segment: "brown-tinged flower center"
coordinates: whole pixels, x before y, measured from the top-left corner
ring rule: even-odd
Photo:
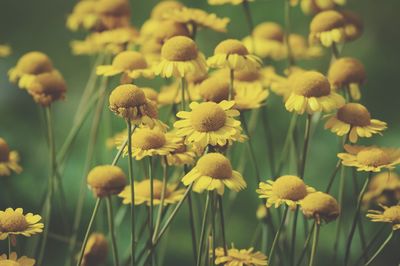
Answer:
[[[284,199],[291,200],[295,201],[303,199],[307,194],[307,189],[305,183],[298,177],[289,175],[285,175],[280,177],[273,183],[272,188],[273,193],[279,197],[280,199]]]
[[[143,69],[147,68],[147,63],[144,57],[141,53],[134,51],[124,51],[120,53],[113,59],[112,65],[118,69],[127,70]]]
[[[227,117],[224,110],[217,104],[213,102],[206,102],[199,104],[192,112],[191,118],[191,122],[193,127],[196,131],[205,132],[216,131],[223,127],[225,124]]]
[[[383,150],[379,148],[370,148],[360,151],[357,155],[357,160],[362,164],[369,166],[376,166],[374,167],[385,165],[390,163],[391,159],[389,155]]]
[[[229,39],[219,43],[216,47],[214,51],[214,54],[235,54],[245,56],[243,55],[248,55],[248,51],[246,47],[239,41],[234,39]]]
[[[23,73],[27,74],[31,74],[35,75],[46,72],[49,72],[53,70],[53,66],[52,63],[48,57],[48,56],[43,53],[33,51],[35,52],[30,52],[22,56],[19,60],[17,64],[17,69]]]
[[[124,84],[115,88],[112,92],[109,98],[110,107],[121,108],[126,108],[137,107],[145,104],[146,102],[146,97],[144,93],[141,89],[134,85],[130,84]]]
[[[313,218],[317,215],[327,221],[333,220],[337,218],[340,212],[339,206],[337,202],[333,197],[328,194],[320,192],[310,193],[302,200],[301,205],[302,210],[305,216],[309,218]]]
[[[139,130],[133,134],[133,138],[132,143],[133,147],[138,148],[144,150],[156,149],[160,148],[164,146],[166,142],[166,138],[164,133],[156,129],[152,130],[153,129],[142,128],[144,129]]]
[[[329,81],[327,80],[325,76],[318,72],[314,71],[308,71],[298,75],[292,80],[291,85],[295,93],[307,97],[320,97],[329,95],[331,90]]]
[[[126,177],[123,171],[119,167],[110,165],[101,165],[93,168],[89,173],[87,177],[87,182],[89,186],[93,189],[98,196],[103,196],[113,194],[118,194],[124,187],[126,183]]]
[[[159,43],[163,43],[173,37],[178,36],[184,36],[189,37],[190,33],[186,25],[181,23],[176,22],[172,20],[169,20],[161,22],[161,26],[156,29],[154,33],[154,37]]]
[[[317,14],[313,19],[310,24],[310,31],[314,33],[318,33],[326,31],[329,31],[337,28],[341,28],[345,25],[345,20],[343,16],[339,12],[332,10],[327,10],[329,11],[324,11]]]
[[[174,154],[185,153],[187,150],[187,146],[185,144],[181,143],[177,146],[179,147],[175,149],[172,153]]]
[[[206,101],[210,101],[218,103],[224,100],[228,100],[229,96],[230,87],[229,82],[225,79],[224,79],[219,76],[215,76],[210,78],[209,78],[202,82],[199,86],[199,93],[204,100]]]
[[[9,160],[9,154],[10,152],[9,147],[5,140],[2,138],[0,138],[0,162],[4,162]]]
[[[342,121],[353,126],[361,126],[361,127],[370,125],[371,116],[367,109],[362,105],[357,103],[349,103],[338,109],[337,116],[337,118]]]
[[[284,36],[282,28],[279,24],[272,22],[265,22],[256,26],[256,27],[253,32],[254,37],[257,38],[268,40],[273,40],[281,42],[283,42]]]
[[[202,175],[208,176],[217,179],[230,179],[232,176],[232,167],[230,162],[226,157],[221,154],[217,153],[208,153],[199,159],[196,166]]]
[[[399,224],[400,222],[400,207],[399,205],[397,206],[393,206],[388,208],[383,212],[383,216],[391,220],[393,224]]]
[[[107,240],[103,234],[99,233],[92,233],[89,238],[85,250],[84,254],[83,265],[101,265],[105,261],[107,256],[108,246]]]
[[[102,15],[115,16],[117,17],[122,16],[129,16],[130,14],[130,8],[129,1],[125,0],[99,0],[97,4],[97,9],[98,13]]]
[[[40,74],[37,76],[35,81],[32,85],[28,87],[28,91],[30,91],[36,93],[41,93],[51,95],[56,99],[59,98],[66,92],[67,88],[64,78],[56,71],[52,71],[54,72],[49,72]]]
[[[6,232],[20,232],[26,230],[28,226],[28,224],[24,215],[15,211],[13,212],[4,212],[4,213],[0,218],[0,225],[1,231]]]
[[[235,71],[234,76],[235,80],[246,82],[251,82],[256,81],[260,79],[260,72],[256,70],[238,70],[240,71]]]
[[[356,59],[352,58],[342,58],[335,61],[332,65],[329,70],[328,77],[331,82],[336,85],[340,86],[344,86],[348,85],[352,83],[362,84],[366,78],[366,74],[365,69],[361,62]]]
[[[164,59],[171,61],[188,61],[196,59],[198,55],[198,51],[197,46],[193,40],[187,37],[181,36],[176,36],[166,41],[162,47],[161,54]]]
[[[151,196],[150,189],[151,191],[150,186],[151,183],[149,179],[146,179],[141,182],[137,184],[135,188],[137,195],[145,198],[149,198],[149,200]],[[153,183],[153,197],[156,199],[161,199],[162,192],[163,188],[163,183],[159,180],[154,178]],[[167,188],[165,192],[165,197],[169,197],[168,196],[170,192]]]

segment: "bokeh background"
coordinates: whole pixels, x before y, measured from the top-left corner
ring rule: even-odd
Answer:
[[[7,58],[0,60],[0,136],[6,139],[12,148],[20,152],[24,169],[22,174],[0,179],[0,209],[21,207],[30,212],[40,212],[40,204],[48,174],[48,158],[41,110],[33,102],[28,94],[8,82],[7,73],[21,55],[29,51],[38,50],[49,55],[68,83],[67,100],[54,105],[54,119],[56,138],[58,147],[62,144],[71,126],[76,107],[90,71],[91,58],[83,56],[72,56],[69,42],[74,39],[82,39],[84,35],[69,32],[65,26],[66,17],[76,1],[56,0],[0,0],[0,43],[6,43],[12,46],[13,54]],[[356,57],[364,63],[368,74],[368,81],[362,88],[362,103],[366,105],[374,117],[388,122],[389,128],[384,135],[364,142],[388,146],[400,146],[400,109],[399,105],[400,91],[399,83],[400,41],[399,29],[400,23],[400,0],[375,1],[371,0],[348,0],[347,8],[360,14],[364,18],[365,30],[362,38],[345,46],[342,55]],[[58,205],[52,217],[51,232],[60,236],[66,235],[61,224],[71,224],[79,186],[82,175],[90,121],[90,116],[74,146],[74,150],[69,158],[63,181],[65,186],[68,208],[61,210]],[[306,179],[310,185],[322,189],[326,186],[328,176],[336,162],[337,138],[329,132],[323,130],[320,122],[312,139],[306,173]],[[246,247],[250,244],[257,222],[254,214],[258,203],[253,183],[246,192],[240,194],[234,202],[232,210],[226,219],[228,242],[234,242],[237,247]],[[218,34],[206,30],[199,33],[198,42],[201,49],[206,55],[210,55],[215,45],[226,37],[242,38],[248,33],[241,6],[228,6],[210,7],[205,0],[182,1],[188,6],[201,8],[231,18],[228,34]],[[186,204],[169,232],[164,265],[193,265],[191,251],[189,227],[187,221],[187,209]],[[96,149],[95,163],[109,163],[115,152],[105,149],[105,137],[122,129],[124,125],[105,108],[100,136]],[[276,154],[280,151],[290,117],[284,110],[279,98],[273,95],[268,106],[272,111],[269,117],[274,136]],[[283,24],[283,0],[257,0],[250,5],[256,24],[265,21],[273,21]],[[335,224],[323,226],[319,249],[317,265],[336,265],[328,259],[331,254]],[[268,178],[269,170],[264,133],[259,121],[254,138],[258,163],[260,164],[263,178]],[[52,236],[49,241],[45,265],[62,265],[66,246],[62,239]],[[156,0],[132,0],[132,23],[138,28],[148,16]],[[397,266],[400,260],[398,236],[373,265]],[[310,17],[303,14],[297,7],[292,13],[292,32],[307,34]],[[326,71],[329,61],[329,50],[324,58],[310,62],[299,62],[304,66]],[[346,206],[355,206],[350,171],[346,177]],[[88,193],[82,225],[82,231],[86,227],[94,202],[93,197]],[[362,215],[368,239],[381,225],[371,223]],[[349,228],[351,214],[345,210],[345,231]],[[100,230],[105,226],[102,212],[95,229]],[[29,256],[29,244],[22,240],[19,249],[26,249]],[[254,174],[250,167],[243,174],[250,180]],[[120,244],[121,254],[127,249],[127,242],[123,240]],[[355,250],[359,250],[359,240],[357,236],[354,240]],[[7,251],[5,243],[0,243],[3,253]],[[123,226],[118,234],[122,236],[127,229]],[[386,236],[390,230],[388,225],[381,238]],[[363,182],[365,175],[359,174],[359,183]],[[246,160],[243,153],[240,160]],[[333,192],[337,196],[336,187]]]

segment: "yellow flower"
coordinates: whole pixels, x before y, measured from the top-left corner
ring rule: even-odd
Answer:
[[[11,175],[12,171],[18,174],[22,172],[22,168],[19,164],[19,159],[20,161],[19,155],[17,151],[10,151],[9,147],[6,141],[2,138],[0,138],[0,176],[7,176]]]
[[[301,7],[302,11],[306,14],[314,14],[318,13],[322,11],[334,9],[339,5],[341,6],[345,5],[347,0],[301,0]]]
[[[95,28],[98,21],[98,18],[96,14],[96,8],[97,0],[86,0],[84,1],[79,1],[74,7],[72,13],[68,16],[66,24],[67,24],[67,28],[73,31],[76,31],[81,28],[88,30],[91,30]]]
[[[266,198],[266,205],[268,209],[273,206],[276,208],[283,204],[288,205],[291,209],[295,208],[297,204],[309,194],[315,192],[315,189],[306,185],[303,180],[296,176],[289,175],[285,175],[276,179],[275,181],[271,180],[267,180],[267,182],[260,182],[259,187],[260,188],[255,191],[259,194],[259,198]]]
[[[22,235],[28,237],[42,232],[44,227],[43,223],[38,223],[41,219],[41,215],[35,215],[31,213],[23,214],[23,209],[21,208],[14,209],[8,208],[4,211],[0,211],[0,241],[12,235]]]
[[[309,45],[306,39],[302,35],[296,34],[290,34],[289,39],[292,55],[295,59],[311,59],[316,58],[322,56],[323,52],[321,46],[317,45],[312,45],[314,44]],[[287,57],[287,49],[285,49],[285,57]]]
[[[307,71],[299,67],[292,67],[286,71],[287,76],[282,76],[276,73],[275,69],[272,67],[267,67],[262,69],[262,71],[271,84],[270,89],[276,94],[283,97],[284,102],[285,101],[289,98],[292,93],[292,87],[291,85],[297,75],[298,75],[303,73]]]
[[[84,266],[88,266],[101,265],[105,262],[106,262],[108,251],[108,245],[106,237],[101,233],[92,233],[89,238],[83,255],[82,265]]]
[[[158,20],[162,20],[164,19],[164,15],[169,13],[175,10],[178,10],[184,7],[184,6],[181,2],[168,0],[163,0],[165,1],[161,1],[154,6],[151,12],[151,19]]]
[[[53,65],[51,61],[47,55],[41,52],[36,51],[32,51],[25,54],[19,59],[15,67],[11,68],[8,73],[10,81],[13,83],[18,83],[19,88],[27,88],[34,80],[35,76],[41,74],[50,72],[54,70]]]
[[[231,19],[227,18],[220,18],[215,14],[210,14],[200,9],[194,8],[189,8],[183,7],[179,9],[174,9],[167,13],[165,13],[163,17],[177,22],[186,24],[189,26],[193,27],[193,26],[201,28],[208,28],[218,32],[227,32],[227,25]],[[194,29],[192,27],[192,33]]]
[[[151,199],[150,184],[150,179],[146,179],[139,182],[135,182],[135,195],[134,204],[139,205],[143,204],[150,205]],[[175,204],[181,200],[185,192],[185,189],[177,189],[178,184],[167,184],[164,196],[164,205]],[[157,179],[153,179],[153,204],[157,205],[161,204],[161,200],[163,191],[163,183]],[[130,186],[126,186],[124,190],[117,196],[123,198],[123,203],[128,205],[131,203],[131,199]]]
[[[329,82],[325,76],[318,72],[314,71],[308,71],[294,76],[291,80],[292,93],[286,101],[285,104],[286,109],[290,112],[295,112],[302,115],[305,112],[312,114],[316,112],[329,112],[342,106],[345,102],[343,97],[332,90]]]
[[[373,204],[377,204],[388,205],[390,206],[399,202],[400,198],[400,177],[396,173],[387,171],[389,172],[383,172],[376,175],[372,177],[369,184],[366,192],[363,198],[363,205],[366,206]]]
[[[341,58],[333,62],[333,63],[330,67],[328,74],[328,78],[332,85],[334,89],[347,89],[349,92],[352,99],[357,100],[361,99],[360,86],[366,81],[366,74],[365,69],[362,63],[356,59],[347,57],[345,58]]]
[[[208,0],[208,3],[211,5],[219,5],[228,4],[237,5],[241,4],[245,1],[251,2],[255,0]]]
[[[338,109],[336,115],[330,115],[328,120],[325,125],[325,129],[330,129],[331,131],[339,136],[343,136],[349,133],[349,140],[353,143],[357,142],[358,137],[365,137],[369,138],[374,134],[381,134],[380,132],[387,128],[387,124],[379,120],[371,119],[370,113],[368,111],[363,105],[356,103],[348,103]]]
[[[160,63],[155,67],[155,74],[164,77],[168,78],[173,76],[179,78],[185,77],[189,74],[192,74],[196,72],[205,73],[207,72],[207,68],[204,56],[199,52],[196,43],[188,37],[180,36],[176,36],[166,41],[162,47],[161,53],[162,59]]]
[[[18,258],[16,253],[14,252],[12,252],[9,256],[8,258],[6,254],[1,255],[0,258],[0,266],[34,266],[35,264],[35,260],[27,257],[25,256]]]
[[[248,87],[236,87],[234,93],[235,108],[239,110],[247,110],[260,108],[262,106],[269,95],[269,91],[260,87],[256,87],[252,88]]]
[[[124,188],[127,182],[126,176],[125,175],[121,168],[111,165],[101,165],[93,168],[89,173],[87,177],[87,183],[90,188],[93,192],[96,197],[104,197],[119,194]]]
[[[139,125],[143,124],[151,127],[158,126],[163,127],[163,124],[157,119],[158,115],[158,111],[156,106],[153,102],[146,98],[144,91],[136,86],[131,84],[123,84],[115,88],[111,93],[109,99],[109,107],[111,111],[120,116],[126,119],[130,119],[134,124]]]
[[[199,93],[201,97],[202,97],[204,101],[211,101],[217,103],[221,102],[224,100],[228,100],[230,91],[230,87],[229,80],[220,75],[215,75],[208,78],[201,83],[198,88],[199,88]]]
[[[147,156],[166,156],[168,155],[178,148],[178,144],[181,138],[176,137],[175,134],[165,133],[158,128],[151,129],[144,127],[142,128],[137,128],[132,135],[132,155],[136,160],[140,160]],[[124,155],[128,154],[127,146],[124,150]]]
[[[342,164],[346,166],[352,167],[356,167],[357,171],[378,172],[384,169],[393,169],[396,165],[400,164],[400,150],[393,148],[386,148],[374,146],[367,146],[345,145],[344,147],[347,153],[339,153],[338,156],[342,160]]]
[[[309,38],[311,43],[319,43],[326,47],[330,47],[334,43],[340,43],[344,42],[346,38],[345,29],[345,20],[342,14],[333,10],[329,10],[318,13],[311,22],[310,27],[310,33]]]
[[[194,149],[190,146],[184,144],[184,139],[180,137],[180,140],[176,149],[166,156],[167,161],[168,165],[192,165],[196,156]],[[176,134],[176,132],[172,133],[169,134]]]
[[[367,211],[369,212],[366,216],[371,219],[372,222],[376,222],[391,223],[393,228],[391,229],[396,230],[400,229],[400,205],[390,207],[382,206],[384,210],[382,211],[371,210]]]
[[[232,108],[236,102],[230,101],[223,101],[218,104],[213,102],[208,102],[200,103],[192,102],[190,105],[191,112],[181,111],[176,116],[182,119],[174,123],[174,126],[177,130],[176,134],[181,137],[185,137],[185,144],[195,144],[204,149],[207,145],[218,146],[224,146],[234,141],[238,141],[242,130],[240,126],[240,121],[235,120],[234,117],[238,116],[239,112]]]
[[[159,63],[161,55],[162,44],[161,44],[156,40],[148,40],[150,41],[146,41],[146,45],[142,45],[140,48],[140,52],[144,55],[147,61],[150,65],[154,65]]]
[[[245,181],[240,173],[232,169],[231,163],[226,157],[219,153],[207,153],[199,159],[195,167],[193,167],[191,171],[185,175],[182,179],[183,184],[187,186],[193,183],[193,191],[201,193],[205,190],[211,191],[216,190],[218,194],[223,195],[225,186],[226,186],[230,189],[237,192],[243,190],[247,186]]]
[[[1,45],[0,43],[0,58],[2,57],[6,57],[10,55],[12,51],[11,47],[8,45]]]
[[[234,70],[239,70],[246,69],[251,70],[260,68],[262,64],[261,59],[254,55],[250,54],[245,46],[240,41],[233,39],[227,39],[227,40],[220,42],[216,47],[214,51],[214,55],[208,58],[207,62],[210,67],[217,68],[228,68]]]
[[[254,253],[254,248],[244,249],[238,249],[232,246],[233,247],[227,250],[228,255],[225,255],[223,247],[219,247],[215,249],[216,257],[215,264],[219,265],[232,266],[268,266],[267,256],[262,253],[258,251]]]
[[[135,51],[123,51],[115,56],[111,65],[101,65],[97,67],[96,72],[97,75],[112,76],[117,75],[123,73],[123,77],[120,79],[128,81],[125,83],[130,83],[132,79],[136,79],[140,77],[150,78],[154,78],[154,72],[149,67],[144,56],[140,53]]]
[[[158,99],[159,93],[155,90],[151,88],[147,87],[143,87],[142,89],[147,99],[148,99],[156,104],[158,104]]]
[[[352,41],[357,39],[362,35],[364,26],[361,17],[357,14],[351,11],[341,11],[341,14],[344,16],[345,20],[345,27],[346,41]]]
[[[154,23],[154,27],[155,27],[152,34],[148,36],[155,40],[157,42],[161,44],[163,44],[167,41],[173,37],[179,36],[190,37],[190,32],[188,28],[185,24],[181,23],[171,20],[164,20],[162,21],[156,21],[156,23]],[[142,45],[147,45],[147,40],[142,38],[141,41]]]
[[[339,216],[340,212],[340,207],[337,202],[335,198],[328,194],[321,192],[317,192],[306,195],[300,202],[301,209],[303,213],[306,218],[312,218],[316,220],[319,225],[323,219],[327,223],[334,220]]]
[[[35,76],[31,83],[26,87],[28,93],[33,97],[34,101],[43,106],[48,106],[54,102],[54,101],[61,100],[65,99],[65,94],[67,90],[67,86],[63,77],[57,70],[53,70],[55,71],[43,73]]]
[[[101,29],[106,30],[114,29],[118,28],[127,27],[130,23],[131,9],[130,4],[128,0],[97,0],[96,3],[96,14],[98,18]]]

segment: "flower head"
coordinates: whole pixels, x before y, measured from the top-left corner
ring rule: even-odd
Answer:
[[[101,165],[93,168],[89,173],[87,177],[87,183],[90,188],[93,192],[96,197],[106,197],[106,196],[119,194],[122,191],[126,184],[127,180],[125,175],[121,168],[111,165]]]
[[[231,189],[237,192],[246,188],[246,183],[242,176],[239,172],[233,170],[230,161],[225,156],[219,153],[209,153],[202,156],[198,161],[195,167],[187,174],[182,178],[182,182],[187,186],[193,182],[193,190],[196,192],[201,193],[205,190],[211,191],[212,190],[216,190],[221,196],[224,192],[224,187],[226,186]]]
[[[134,204],[139,205],[143,204],[150,205],[151,199],[152,199],[150,189],[151,184],[150,179],[146,179],[139,182],[135,182],[135,195]],[[183,197],[185,189],[177,189],[177,184],[166,184],[165,189],[164,200],[163,204],[166,205],[171,204],[175,204],[180,201]],[[161,204],[162,195],[163,191],[163,183],[157,179],[153,179],[153,204],[157,205]],[[131,202],[130,186],[126,186],[124,190],[119,194],[119,197],[123,198],[123,204],[130,204]]]
[[[19,155],[17,151],[10,151],[9,147],[6,141],[2,138],[0,138],[0,176],[7,176],[11,175],[12,171],[18,174],[22,172],[22,168],[19,164],[19,159],[20,161]]]
[[[341,11],[341,14],[344,16],[345,20],[345,27],[346,41],[352,41],[357,39],[362,35],[364,27],[363,22],[360,16],[352,11],[348,11],[344,10],[346,11]]]
[[[193,147],[184,144],[184,139],[180,137],[180,140],[177,145],[178,145],[176,149],[166,156],[167,161],[168,165],[192,165],[196,156],[196,154],[193,148]],[[169,134],[176,134],[176,132],[172,133]]]
[[[342,160],[342,164],[346,166],[352,167],[356,167],[357,171],[378,172],[384,169],[393,169],[396,165],[400,164],[400,150],[393,148],[386,148],[374,146],[367,146],[345,145],[344,147],[347,153],[339,153],[338,156]]]
[[[383,172],[376,175],[372,177],[368,185],[367,190],[363,198],[363,206],[376,205],[382,205],[391,206],[399,202],[400,198],[400,178],[397,174],[393,172],[387,171],[388,172]]]
[[[23,256],[18,258],[17,255],[17,253],[13,252],[9,255],[9,257],[5,254],[1,255],[0,258],[0,265],[3,266],[34,266],[35,264],[35,259],[27,258],[29,257]]]
[[[227,250],[228,255],[225,255],[224,248],[220,247],[215,249],[216,257],[215,264],[229,266],[241,266],[245,265],[258,266],[268,266],[267,256],[262,253],[258,251],[254,253],[254,248],[244,249],[238,249],[234,247]]]
[[[295,206],[310,193],[315,192],[315,189],[306,185],[303,180],[296,176],[289,175],[285,175],[278,178],[274,181],[269,179],[267,182],[260,182],[259,187],[256,192],[259,194],[259,198],[267,198],[266,205],[268,208],[274,205],[276,209],[278,207],[282,204],[286,204],[291,208],[297,207]]]
[[[208,145],[217,146],[223,146],[232,142],[239,140],[241,131],[240,122],[234,119],[234,117],[239,115],[238,111],[231,108],[236,104],[232,101],[223,101],[219,103],[209,102],[200,103],[193,102],[190,104],[191,112],[181,111],[176,116],[182,119],[174,123],[174,126],[177,130],[176,134],[185,138],[185,144],[195,144],[203,148]]]
[[[260,108],[265,101],[269,95],[269,91],[260,87],[256,87],[252,88],[246,86],[242,87],[238,85],[235,89],[234,94],[235,107],[239,110],[247,110]]]
[[[216,75],[218,76],[213,76],[203,81],[199,86],[199,93],[202,98],[206,101],[210,101],[218,103],[224,100],[228,100],[229,96],[230,88],[229,81],[220,76]]]
[[[187,26],[188,25],[171,20],[167,20],[159,22],[158,23],[158,27],[155,28],[152,34],[152,38],[158,42],[158,43],[163,44],[171,38],[179,36],[190,37],[190,32]],[[146,45],[146,42],[144,42],[144,45]]]
[[[142,89],[146,97],[146,98],[155,103],[158,104],[158,99],[159,93],[155,90],[152,88],[147,87],[143,87]]]
[[[219,5],[228,4],[237,5],[241,4],[245,1],[249,1],[250,2],[255,0],[208,0],[208,3],[211,5]]]
[[[393,230],[397,230],[400,229],[400,205],[390,207],[382,206],[384,210],[382,211],[371,210],[367,211],[369,212],[366,216],[371,219],[372,222],[376,222],[391,223],[392,225]]]
[[[334,9],[339,5],[339,6],[343,6],[346,2],[348,0],[301,0],[301,7],[302,11],[306,14],[316,14],[322,11],[324,11]]]
[[[321,46],[313,44],[309,45],[306,39],[306,38],[301,35],[297,34],[290,34],[289,39],[292,55],[295,59],[311,59],[315,58],[320,57],[323,53]],[[287,56],[287,49],[285,49],[285,56]]]
[[[105,262],[107,258],[108,248],[108,243],[106,237],[101,233],[92,233],[89,237],[87,244],[84,251],[82,263],[83,266],[91,266],[100,265]]]
[[[159,20],[163,20],[164,19],[164,15],[169,13],[175,10],[178,10],[184,7],[185,6],[181,3],[177,1],[165,0],[167,1],[162,1],[155,5],[152,10],[151,15],[151,19]]]
[[[306,112],[310,114],[317,112],[329,112],[343,105],[344,103],[344,98],[331,90],[330,84],[326,77],[320,73],[315,71],[308,71],[294,76],[294,77],[291,81],[292,92],[285,104],[286,109],[291,112],[295,112],[299,114]]]
[[[23,214],[23,209],[21,208],[14,209],[8,208],[4,211],[0,211],[0,240],[4,239],[11,235],[22,235],[28,237],[38,233],[42,232],[44,227],[43,223],[38,223],[41,219],[41,215],[35,215],[31,213]]]
[[[325,125],[325,128],[330,129],[334,133],[335,133],[339,136],[343,136],[349,133],[349,140],[353,143],[357,142],[358,137],[370,137],[374,134],[378,134],[387,128],[387,124],[379,120],[371,119],[370,113],[368,111],[363,105],[356,103],[348,103],[338,109],[336,115],[331,115]]]
[[[96,14],[98,21],[102,28],[107,30],[119,28],[128,26],[130,23],[131,8],[128,0],[97,0],[96,3]]]
[[[71,14],[69,14],[67,20],[66,25],[67,23],[67,28],[73,31],[76,31],[81,28],[88,30],[93,30],[99,28],[98,17],[96,13],[96,8],[97,0],[87,0],[85,1],[81,1],[77,2],[73,9]]]
[[[339,216],[340,212],[340,207],[337,202],[335,198],[328,194],[321,192],[316,192],[307,195],[300,201],[301,209],[305,217],[315,219],[319,223],[321,223],[321,220],[328,222],[334,220]]]
[[[312,43],[320,43],[324,46],[329,47],[334,43],[340,43],[346,40],[345,27],[345,20],[342,14],[336,11],[332,10],[327,10],[329,11],[324,11],[319,13],[315,16],[311,22],[310,27],[310,33],[309,38]]]

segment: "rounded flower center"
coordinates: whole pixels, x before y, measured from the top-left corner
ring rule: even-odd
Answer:
[[[143,69],[147,68],[147,63],[145,59],[141,53],[133,51],[126,51],[119,53],[113,60],[112,65],[117,68],[125,70]]]
[[[151,183],[149,179],[146,179],[136,185],[136,188],[135,188],[137,195],[146,198],[151,198],[150,187]],[[154,179],[153,182],[153,197],[156,199],[161,199],[162,192],[163,188],[163,184],[160,180]],[[165,197],[168,197],[169,191],[167,188],[165,192]]]
[[[329,70],[328,76],[331,81],[336,85],[340,86],[344,86],[352,83],[356,83],[360,84],[364,82],[366,78],[366,73],[363,64],[359,61],[353,58],[341,58],[333,63]]]
[[[130,14],[130,6],[128,1],[126,0],[102,0],[97,2],[97,10],[100,14],[104,15],[115,16],[125,16]]]
[[[217,104],[213,102],[206,102],[200,104],[197,108],[192,111],[191,122],[193,127],[196,131],[205,132],[216,131],[224,126],[227,118],[224,110]]]
[[[145,128],[147,129],[142,129],[138,131],[133,134],[133,139],[132,143],[133,147],[145,150],[156,149],[163,147],[166,142],[166,138],[164,133],[158,130],[153,130],[149,129]]]
[[[333,197],[325,193],[319,192],[315,192],[317,193],[312,193],[307,195],[302,201],[301,205],[303,212],[306,216],[310,218],[315,215],[318,214],[324,219],[328,221],[336,219],[340,212],[338,203]]]
[[[181,36],[176,36],[166,41],[162,47],[161,53],[162,57],[167,60],[174,61],[188,61],[196,59],[198,55],[198,51],[197,46],[193,40],[187,37]]]
[[[313,71],[309,71],[298,75],[292,81],[292,86],[294,91],[299,95],[307,97],[320,97],[329,95],[331,90],[329,81],[327,80],[325,76],[318,72]]]
[[[342,121],[348,124],[355,126],[366,126],[370,124],[370,120],[371,120],[370,114],[366,108],[362,105],[357,103],[348,103],[339,109],[337,113],[337,118]]]
[[[281,42],[283,42],[284,36],[282,28],[279,24],[271,22],[266,22],[261,24],[260,24],[255,28],[253,33],[254,37],[267,40],[273,40]]]
[[[0,138],[0,162],[4,162],[9,160],[9,147],[7,143],[6,143],[4,139]]]
[[[175,154],[184,153],[187,151],[187,146],[185,144],[181,143],[182,144],[179,144],[178,148],[177,148],[171,153]]]
[[[303,199],[307,194],[307,189],[305,184],[299,177],[287,175],[286,176],[282,176],[277,179],[273,184],[272,187],[273,193],[279,197],[280,199],[284,199],[291,200],[295,201]]]
[[[241,55],[243,56],[248,54],[248,50],[247,49],[240,41],[233,39],[229,39],[219,43],[216,47],[214,51],[214,54],[234,54]]]
[[[161,26],[156,28],[154,32],[154,37],[159,43],[163,43],[173,37],[178,36],[184,36],[189,37],[190,33],[188,29],[185,24],[180,23],[170,20],[160,22]]]
[[[329,11],[324,11],[319,13],[315,16],[311,22],[310,27],[310,31],[316,33],[333,30],[334,29],[343,27],[345,23],[345,20],[343,16],[339,12],[332,10],[327,10]]]
[[[110,96],[109,101],[111,106],[127,108],[141,106],[139,105],[144,105],[146,102],[146,97],[144,93],[141,89],[134,85],[130,84],[125,84],[117,87],[113,90]]]
[[[383,214],[386,217],[384,218],[388,218],[395,224],[399,224],[400,222],[400,206],[393,206],[386,209]]]
[[[391,160],[389,155],[383,150],[379,148],[371,148],[364,150],[360,151],[357,155],[357,160],[361,163],[368,166],[379,166],[384,165],[390,163]]]
[[[232,176],[232,167],[230,162],[226,157],[221,154],[217,153],[208,153],[199,159],[196,166],[199,170],[202,175],[208,176],[217,179],[230,179]]]
[[[260,73],[256,70],[242,70],[238,71],[235,71],[234,76],[235,80],[246,82],[250,82],[259,80],[260,78]]]
[[[218,76],[213,77],[209,78],[201,83],[199,87],[199,92],[202,97],[207,101],[210,101],[218,103],[224,100],[228,100],[229,96],[229,83],[227,80],[223,79]]]
[[[7,232],[20,232],[25,230],[28,226],[28,224],[24,215],[20,213],[16,212],[5,212],[3,217],[1,217],[0,222],[0,226],[2,231]]]
[[[40,52],[29,52],[20,58],[17,64],[17,68],[22,72],[27,74],[31,74],[35,75],[53,70],[53,66],[52,63],[48,57],[48,56]]]

